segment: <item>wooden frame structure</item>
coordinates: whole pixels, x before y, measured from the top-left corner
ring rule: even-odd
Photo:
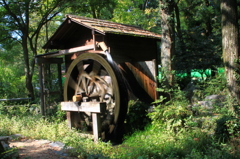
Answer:
[[[160,42],[161,35],[144,30],[138,27],[102,20],[82,17],[71,15],[67,15],[66,18],[53,35],[42,48],[54,51],[36,56],[37,61],[39,68],[39,73],[41,104],[42,115],[46,115],[46,99],[47,94],[45,90],[44,81],[45,75],[44,70],[44,66],[50,64],[58,64],[59,91],[58,92],[61,97],[63,92],[61,79],[62,75],[61,70],[62,69],[61,65],[64,64],[66,71],[72,62],[76,58],[83,53],[101,54],[105,55],[107,50],[109,51],[112,58],[118,65],[121,70],[123,75],[128,83],[130,98],[137,99],[137,98],[146,102],[151,102],[158,97],[156,90],[157,86],[157,80],[156,78],[158,70],[159,52],[158,54],[157,42]],[[71,111],[68,110],[69,126],[73,127],[73,122],[71,118],[74,114],[73,106]],[[64,102],[62,107],[67,107]]]

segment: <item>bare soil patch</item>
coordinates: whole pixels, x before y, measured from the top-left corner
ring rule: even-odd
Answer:
[[[77,157],[74,157],[69,155],[67,150],[55,143],[51,142],[47,140],[43,140],[25,139],[23,138],[16,141],[9,141],[10,148],[11,147],[15,147],[18,149],[19,157],[21,159],[77,159]]]

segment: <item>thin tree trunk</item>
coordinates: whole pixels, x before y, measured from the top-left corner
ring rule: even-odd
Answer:
[[[93,5],[89,6],[91,7],[91,11],[92,11],[93,18],[97,18],[95,7]]]
[[[221,0],[222,23],[222,38],[223,58],[225,66],[225,72],[227,80],[228,88],[230,93],[234,99],[237,99],[237,102],[240,103],[240,89],[239,84],[240,78],[239,69],[238,64],[239,66],[239,55],[238,50],[239,52],[238,43],[238,37],[237,6],[237,1],[235,0]]]
[[[32,84],[32,75],[29,62],[29,55],[27,42],[27,38],[28,37],[24,36],[22,38],[22,45],[24,57],[25,65],[25,69],[26,83],[26,87],[28,92],[28,96],[31,97],[32,100],[34,100],[34,90]]]
[[[212,34],[212,28],[211,21],[211,17],[207,17],[206,26],[206,36],[208,36]],[[205,0],[205,4],[208,8],[210,4],[209,0]]]
[[[179,9],[177,4],[174,5],[174,6],[176,21],[176,25],[177,35],[179,39],[180,43],[180,46],[182,53],[185,53],[186,51],[185,43],[184,42],[182,33],[181,26],[180,16]]]

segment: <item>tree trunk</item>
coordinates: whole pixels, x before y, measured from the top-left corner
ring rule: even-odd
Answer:
[[[166,86],[172,86],[173,84],[173,78],[172,69],[173,71],[172,59],[174,51],[174,12],[173,14],[174,8],[174,0],[161,0],[159,1],[160,7],[161,27],[162,29],[161,48],[161,61],[162,69],[163,73],[166,78],[165,82]]]
[[[233,99],[237,99],[237,102],[240,103],[240,90],[239,84],[240,78],[239,69],[238,64],[239,66],[238,41],[238,37],[237,6],[237,1],[235,0],[221,0],[222,23],[222,40],[223,58],[225,66],[225,72],[229,91]]]
[[[29,60],[30,60],[29,58],[29,54],[27,42],[27,37],[26,35],[28,34],[22,36],[22,45],[24,57],[25,65],[25,69],[26,83],[26,87],[28,92],[28,96],[31,97],[32,100],[34,100],[34,91],[32,83],[32,72],[31,72]]]
[[[206,36],[210,36],[212,33],[212,28],[211,21],[211,17],[209,16],[207,17],[206,26]],[[208,8],[210,4],[209,0],[205,0],[205,4]]]

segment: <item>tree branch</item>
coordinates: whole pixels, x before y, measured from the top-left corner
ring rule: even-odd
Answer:
[[[19,29],[23,28],[23,27],[21,23],[17,17],[16,14],[14,14],[5,0],[2,0],[3,4],[2,2],[2,5],[8,12],[13,19],[17,22],[18,26]]]

